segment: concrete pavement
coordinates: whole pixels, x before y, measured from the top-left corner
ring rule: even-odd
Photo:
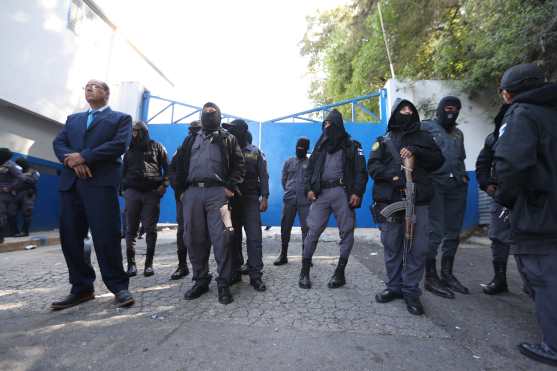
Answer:
[[[289,264],[279,267],[271,265],[280,248],[280,233],[276,227],[264,233],[264,277],[268,290],[264,293],[255,293],[244,276],[244,282],[233,287],[234,302],[227,306],[218,305],[214,281],[209,293],[196,301],[183,301],[183,294],[192,284],[190,276],[181,281],[169,281],[176,264],[175,230],[159,232],[159,245],[155,258],[155,276],[146,278],[141,275],[131,279],[131,289],[137,304],[129,309],[116,309],[98,274],[95,300],[60,312],[50,312],[49,303],[68,293],[67,269],[59,246],[0,254],[0,324],[0,369],[5,370],[220,370],[340,370],[543,370],[548,369],[523,357],[515,348],[519,341],[536,341],[539,335],[531,301],[521,292],[521,283],[513,261],[509,263],[511,293],[495,297],[482,295],[479,283],[488,281],[491,274],[490,250],[480,238],[462,247],[456,265],[456,275],[471,289],[472,295],[458,295],[454,301],[423,294],[426,316],[416,317],[408,314],[402,301],[385,304],[374,303],[373,297],[383,286],[384,269],[382,251],[376,230],[358,230],[353,254],[347,268],[347,286],[336,290],[327,289],[326,283],[335,268],[338,251],[336,229],[327,230],[318,246],[311,275],[315,287],[308,291],[296,287],[300,264],[301,239],[297,227],[291,243]],[[138,270],[142,273],[145,243],[140,241]]]

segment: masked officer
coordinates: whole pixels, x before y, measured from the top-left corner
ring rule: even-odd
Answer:
[[[283,166],[281,182],[284,190],[282,215],[281,218],[281,252],[278,258],[275,260],[274,265],[282,265],[288,262],[287,256],[289,243],[291,235],[291,231],[296,214],[298,214],[302,232],[302,242],[308,234],[307,219],[310,203],[304,191],[304,178],[308,163],[307,153],[310,145],[310,139],[302,137],[297,140],[295,151],[296,156],[286,160]]]
[[[266,287],[262,280],[263,261],[262,256],[262,234],[260,213],[267,210],[269,193],[269,178],[266,160],[263,153],[253,144],[249,144],[247,135],[248,131],[248,125],[244,120],[237,119],[222,126],[235,136],[242,151],[245,162],[245,174],[244,181],[240,185],[240,194],[235,196],[231,201],[232,213],[232,221],[234,229],[233,248],[233,269],[232,284],[241,281],[240,269],[243,263],[242,248],[242,228],[245,229],[246,235],[247,258],[248,273],[250,277],[250,285],[257,291],[265,291]]]
[[[15,199],[15,191],[22,178],[21,170],[14,162],[10,160],[13,154],[8,148],[0,148],[0,243],[4,243],[4,238],[8,236],[8,218],[9,210]]]
[[[23,217],[23,225],[21,231],[16,234],[16,237],[21,237],[28,236],[32,220],[33,211],[37,193],[37,184],[40,177],[40,173],[31,167],[26,159],[22,157],[15,159],[15,163],[22,169],[22,177],[17,188],[12,214],[17,224],[17,216],[20,211]],[[18,229],[16,223],[16,230]]]
[[[504,117],[503,122],[495,148],[495,167],[497,179],[495,198],[498,203],[511,209],[510,219],[513,241],[512,252],[515,256],[519,270],[530,288],[535,302],[535,311],[543,336],[540,343],[521,343],[518,349],[525,355],[537,361],[557,366],[557,170],[555,162],[557,153],[557,83],[545,83],[543,70],[533,64],[521,64],[510,68],[503,75],[500,86],[502,98],[510,106]]]
[[[468,289],[459,282],[453,273],[453,267],[466,207],[468,180],[464,163],[465,158],[464,139],[463,133],[457,127],[457,120],[461,107],[461,102],[457,97],[445,96],[439,103],[437,108],[436,119],[422,122],[422,128],[430,133],[442,152],[445,162],[433,175],[433,196],[429,208],[429,214],[431,229],[429,240],[429,250],[426,262],[426,268],[424,288],[436,295],[446,298],[454,298],[454,291],[464,294],[469,294]],[[442,250],[441,267],[441,280],[437,274],[436,261],[438,249],[440,245]]]
[[[415,315],[421,315],[425,312],[419,298],[421,294],[419,285],[424,273],[425,257],[428,249],[429,231],[428,205],[432,197],[431,173],[439,168],[444,160],[440,150],[428,132],[420,129],[419,115],[415,107],[410,101],[398,99],[395,103],[389,121],[386,135],[379,138],[373,146],[368,163],[368,172],[374,181],[373,194],[374,204],[372,209],[374,220],[379,224],[382,242],[385,250],[385,260],[387,275],[386,289],[375,297],[377,302],[386,303],[395,299],[404,298],[409,312]],[[403,248],[405,231],[404,212],[399,212],[387,220],[379,213],[383,208],[390,204],[401,200],[405,190],[406,179],[402,170],[402,161],[407,158],[413,160],[412,178],[415,185],[415,224],[414,241],[409,251],[405,252]],[[406,259],[406,266],[402,263]]]
[[[305,189],[308,199],[312,202],[307,219],[308,233],[303,243],[303,252],[302,267],[298,286],[305,289],[311,288],[310,274],[311,260],[317,246],[318,239],[326,227],[331,212],[335,215],[340,237],[340,254],[338,264],[333,275],[328,283],[328,288],[338,288],[345,284],[345,269],[354,241],[355,214],[354,209],[360,207],[367,180],[365,160],[359,143],[351,139],[345,129],[341,113],[334,108],[327,116],[323,123],[321,135],[310,157],[308,166],[305,176]]]
[[[195,284],[183,295],[186,300],[196,299],[208,291],[211,278],[209,274],[209,257],[212,245],[219,275],[217,279],[219,303],[227,305],[233,301],[229,288],[232,271],[230,246],[233,230],[228,200],[239,193],[239,184],[244,180],[244,157],[235,137],[221,127],[221,112],[216,104],[209,102],[204,105],[201,114],[202,131],[187,137],[182,145],[182,154],[177,164],[176,182],[179,189],[184,189],[182,200],[184,210],[185,236],[185,244],[189,250]]]
[[[492,280],[486,284],[482,284],[484,294],[493,295],[508,291],[506,275],[510,246],[512,242],[510,224],[506,208],[494,201],[490,211],[491,216],[488,235],[492,242],[491,247],[492,251],[494,275]],[[494,197],[497,186],[497,182],[494,163],[494,150],[503,118],[509,106],[510,105],[504,104],[495,118],[495,130],[486,137],[484,145],[478,156],[476,163],[476,175],[480,189],[487,193],[490,197]]]
[[[122,183],[126,205],[127,230],[126,235],[126,248],[128,268],[127,273],[129,277],[137,275],[135,259],[135,244],[140,221],[146,232],[146,243],[147,247],[144,271],[145,277],[154,275],[153,265],[157,236],[157,225],[160,213],[160,200],[169,184],[168,177],[168,158],[167,153],[163,145],[149,137],[147,125],[140,121],[134,124],[132,131],[132,141],[128,152],[124,155]]]
[[[178,280],[188,275],[189,271],[187,265],[187,247],[184,242],[184,230],[183,207],[181,199],[184,190],[179,188],[176,181],[176,167],[180,160],[180,156],[182,155],[181,145],[177,150],[170,163],[169,168],[169,177],[170,183],[174,191],[176,206],[177,230],[177,246],[178,266],[175,272],[169,277],[173,280]],[[188,136],[196,135],[201,128],[201,123],[199,120],[191,121],[188,131]]]

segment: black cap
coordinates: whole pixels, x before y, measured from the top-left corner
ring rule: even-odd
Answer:
[[[191,128],[201,128],[202,124],[201,126],[201,121],[199,120],[195,120],[191,122],[190,125]]]
[[[9,148],[0,148],[0,165],[4,164],[7,161],[11,158],[13,154]]]
[[[506,90],[512,93],[518,93],[538,87],[544,84],[545,78],[543,70],[535,64],[530,63],[528,64],[522,64],[516,65],[506,70],[501,79],[500,88],[502,90]]]

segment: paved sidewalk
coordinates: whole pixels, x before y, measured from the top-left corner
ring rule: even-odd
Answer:
[[[175,230],[159,232],[159,245],[155,258],[155,277],[132,277],[131,288],[137,304],[129,309],[116,309],[98,274],[95,300],[60,312],[49,312],[49,303],[68,293],[67,269],[59,246],[0,254],[0,324],[0,370],[240,370],[464,370],[542,370],[547,369],[519,355],[515,347],[519,341],[536,339],[539,335],[529,299],[520,292],[520,281],[513,262],[509,263],[511,293],[497,297],[489,297],[480,293],[479,282],[487,281],[491,273],[489,249],[480,241],[464,246],[460,254],[458,276],[471,287],[472,295],[446,300],[424,294],[427,316],[417,317],[408,314],[402,301],[386,304],[376,304],[372,296],[382,289],[384,272],[382,251],[376,230],[358,230],[353,254],[347,268],[347,286],[336,290],[327,289],[326,284],[336,264],[338,234],[334,229],[326,231],[318,247],[311,274],[314,288],[308,291],[296,287],[300,264],[301,239],[297,227],[291,244],[289,264],[279,267],[271,265],[280,248],[280,234],[277,228],[264,232],[264,279],[269,289],[263,293],[255,293],[244,276],[244,282],[233,287],[234,302],[226,307],[217,303],[215,281],[209,293],[196,301],[183,301],[183,294],[192,284],[190,276],[181,281],[169,281],[176,264]],[[140,274],[143,268],[144,240],[140,240],[138,249]]]

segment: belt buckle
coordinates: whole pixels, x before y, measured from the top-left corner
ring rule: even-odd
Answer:
[[[199,182],[198,185],[198,187],[203,188],[205,188],[205,182]]]

